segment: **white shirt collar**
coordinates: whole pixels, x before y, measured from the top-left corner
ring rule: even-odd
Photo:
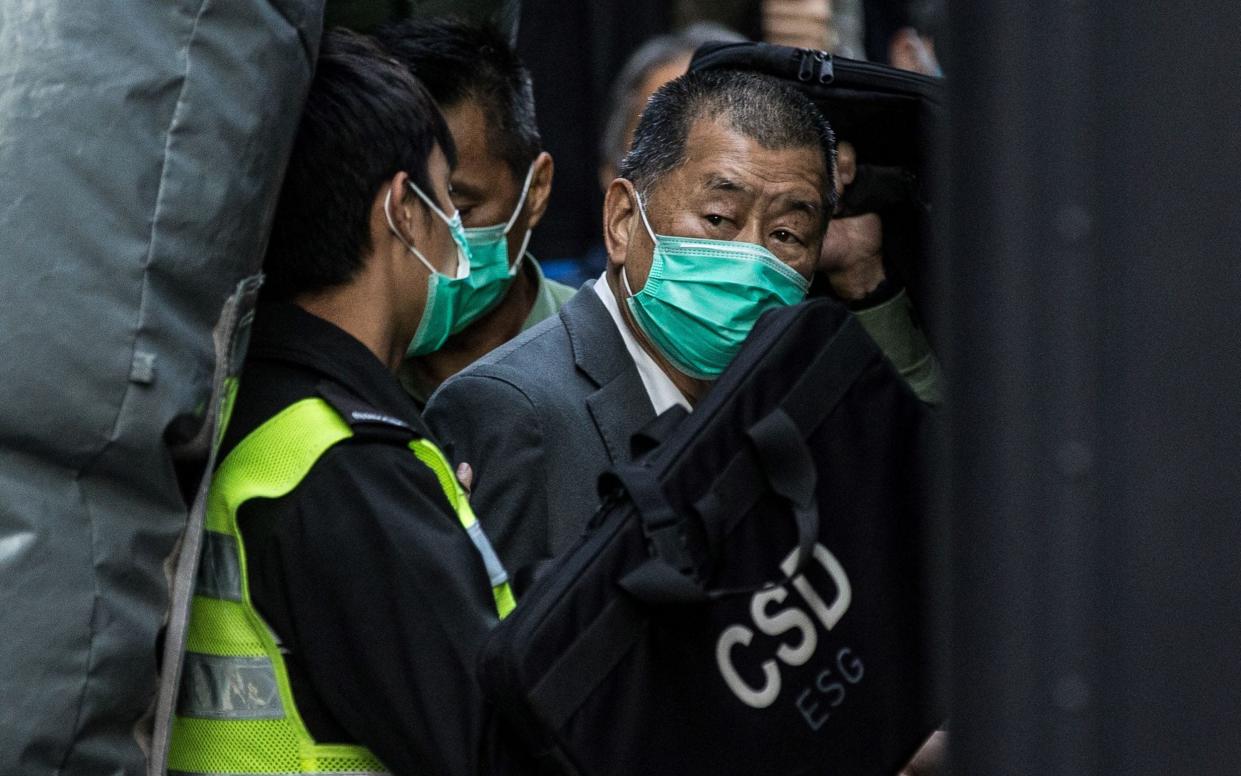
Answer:
[[[687,410],[692,409],[687,399],[638,341],[622,316],[616,299],[607,281],[605,272],[594,284],[594,290],[611,316],[633,361],[656,414],[660,414],[674,406],[680,405]]]

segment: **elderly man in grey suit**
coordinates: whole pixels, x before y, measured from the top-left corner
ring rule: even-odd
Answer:
[[[803,299],[813,271],[838,269],[841,245],[824,247],[824,237],[838,196],[834,139],[826,121],[808,99],[776,82],[750,73],[691,73],[666,84],[652,96],[636,130],[633,145],[605,196],[604,235],[609,261],[605,274],[567,303],[556,318],[546,320],[447,381],[431,399],[424,418],[457,458],[475,466],[473,505],[507,567],[518,572],[563,551],[582,530],[597,505],[596,480],[604,470],[631,457],[630,437],[658,414],[675,406],[691,409],[730,362],[761,312]],[[903,773],[932,773],[941,765],[943,740],[938,732]],[[928,350],[875,336],[892,359],[917,363]]]
[[[474,466],[473,506],[506,565],[516,571],[563,551],[577,536],[597,506],[596,481],[601,471],[630,457],[630,436],[658,414],[676,405],[691,409],[735,354],[757,316],[773,306],[799,302],[805,295],[836,198],[834,144],[828,123],[804,96],[773,80],[752,74],[712,72],[687,74],[665,85],[651,98],[636,131],[633,146],[605,195],[604,230],[609,262],[604,274],[552,317],[445,382],[429,403],[424,418],[457,458]]]

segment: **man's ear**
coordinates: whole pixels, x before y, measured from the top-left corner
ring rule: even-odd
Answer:
[[[625,178],[615,178],[606,190],[603,212],[603,232],[605,245],[611,265],[620,266],[624,265],[633,231],[635,220],[639,217],[635,205],[636,194],[632,183]]]
[[[413,208],[402,195],[402,191],[408,191],[408,175],[404,172],[398,172],[382,183],[374,196],[370,212],[370,241],[373,250],[378,251],[396,239],[392,231],[397,231],[401,240],[408,242],[413,233]]]
[[[534,229],[541,220],[546,211],[550,197],[554,174],[554,164],[553,157],[547,152],[543,150],[536,158],[533,163],[534,168],[527,197],[528,201],[527,210],[527,228]]]
[[[392,237],[392,231],[396,230],[402,241],[412,244],[416,228],[415,219],[419,210],[411,200],[414,198],[409,187],[409,178],[406,172],[402,171],[396,173],[383,184],[377,193],[373,204],[372,226],[373,224],[372,242],[378,242],[373,238]]]

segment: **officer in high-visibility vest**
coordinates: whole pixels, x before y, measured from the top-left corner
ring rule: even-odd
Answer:
[[[432,351],[453,332],[473,293],[460,223],[450,201],[448,183],[454,152],[450,133],[430,97],[407,72],[358,35],[331,31],[325,38],[278,206],[264,267],[267,278],[212,488],[168,767],[173,774],[317,773],[471,774],[523,772],[524,762],[483,699],[474,674],[475,656],[490,628],[515,605],[507,579],[470,509],[465,493],[394,374],[411,342]]]

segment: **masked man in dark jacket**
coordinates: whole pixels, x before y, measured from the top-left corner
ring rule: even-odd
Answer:
[[[484,699],[475,677],[475,656],[488,632],[514,605],[506,577],[472,513],[464,491],[394,374],[412,342],[432,351],[448,339],[468,286],[466,243],[448,192],[455,145],[432,99],[411,75],[359,35],[327,33],[283,185],[264,266],[267,280],[211,493],[204,551],[195,596],[168,770],[179,773],[296,773],[493,774],[523,772],[524,764]]]

